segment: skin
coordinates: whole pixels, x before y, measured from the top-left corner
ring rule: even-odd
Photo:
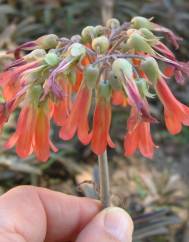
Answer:
[[[47,189],[29,186],[20,186],[11,190],[0,197],[0,241],[5,242],[88,242],[95,242],[99,241],[108,242],[131,242],[132,238],[133,224],[131,219],[125,211],[119,208],[109,208],[101,211],[101,206],[99,202],[91,199],[75,197],[52,191]]]

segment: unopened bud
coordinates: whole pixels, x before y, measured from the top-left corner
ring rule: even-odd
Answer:
[[[97,25],[97,27],[96,25],[94,29],[95,37],[98,37],[104,34],[105,32],[105,27],[101,25]]]
[[[95,28],[92,26],[88,26],[84,28],[81,33],[82,40],[84,43],[89,42],[91,42],[95,35]]]
[[[149,29],[145,28],[141,28],[140,31],[143,37],[147,39],[154,39],[155,37],[155,36]]]
[[[137,29],[143,28],[152,29],[152,24],[149,19],[148,19],[144,17],[136,16],[138,17],[134,17],[131,21],[132,26]]]
[[[154,84],[156,84],[157,81],[160,75],[160,72],[158,64],[156,60],[152,57],[148,57],[143,61],[142,62],[141,67],[142,69],[145,73],[150,81]]]
[[[86,84],[89,88],[94,88],[96,85],[96,83],[99,77],[99,69],[98,67],[91,64],[87,66],[86,67],[84,71],[84,77]]]
[[[153,98],[155,95],[150,93],[148,89],[149,89],[147,83],[145,79],[141,78],[139,79],[137,79],[136,82],[137,86],[141,96],[144,98],[145,97]]]
[[[36,49],[30,52],[30,53],[25,56],[24,55],[24,59],[28,61],[29,62],[30,61],[34,61],[44,57],[46,55],[46,51],[43,49]]]
[[[45,65],[41,65],[37,67],[32,69],[32,71],[25,72],[25,74],[24,74],[26,77],[28,83],[33,83],[31,82],[39,81],[45,78],[47,78],[46,74],[47,74],[45,70],[44,69]]]
[[[75,43],[71,45],[69,49],[70,51],[71,56],[76,57],[81,57],[85,56],[86,52],[86,48],[81,44],[79,43]]]
[[[149,45],[144,37],[137,33],[133,33],[129,38],[127,42],[127,43],[130,48],[135,50],[136,51],[140,51],[150,54],[154,54],[154,52],[150,45]]]
[[[36,42],[39,46],[40,48],[45,49],[49,49],[56,48],[56,47],[58,44],[58,36],[57,36],[54,34],[48,34],[50,35],[45,35],[37,39]]]
[[[109,100],[109,99],[111,96],[111,88],[110,84],[108,80],[102,80],[99,85],[99,95],[103,97],[107,100]]]
[[[141,28],[140,31],[143,37],[152,45],[153,45],[157,42],[158,38],[149,30],[145,28]]]
[[[104,36],[99,36],[101,37],[98,37],[94,39],[93,39],[92,43],[92,47],[97,53],[102,54],[106,53],[109,48],[110,43],[109,42],[108,38]]]
[[[28,94],[30,99],[33,104],[33,105],[37,106],[42,93],[42,89],[43,90],[41,85],[32,85],[30,89],[28,90]]]
[[[115,60],[112,65],[112,70],[114,75],[120,80],[122,80],[124,77],[125,76],[129,79],[131,79],[133,76],[133,70],[132,66],[130,62],[123,58],[119,58]]]
[[[131,36],[134,32],[135,34],[137,30],[133,28],[131,28],[126,31],[126,32],[128,36]]]
[[[58,65],[59,61],[60,61],[58,56],[56,56],[58,55],[52,52],[50,53],[49,53],[45,56],[44,60],[48,65],[53,67],[57,65]]]
[[[120,49],[122,53],[128,52],[129,50],[130,49],[128,44],[127,41],[123,41],[120,45]]]
[[[76,42],[80,42],[81,40],[81,36],[79,35],[75,35],[71,37],[71,41]]]
[[[116,90],[120,90],[122,87],[120,81],[117,76],[113,73],[113,72],[112,70],[109,74],[109,79],[108,77],[111,86],[112,88],[112,89]]]
[[[108,28],[115,29],[119,27],[120,27],[120,23],[118,19],[114,18],[110,19],[106,22],[106,25]]]

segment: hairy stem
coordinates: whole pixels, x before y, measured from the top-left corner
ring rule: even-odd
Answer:
[[[110,190],[109,173],[108,160],[107,156],[107,152],[106,150],[103,154],[98,156],[99,169],[100,183],[100,199],[102,203],[104,209],[110,206]]]

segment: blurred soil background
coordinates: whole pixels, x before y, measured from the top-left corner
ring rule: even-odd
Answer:
[[[124,158],[123,153],[123,137],[126,130],[125,115],[123,108],[115,108],[113,116],[111,134],[117,145],[116,150],[109,150],[112,198],[112,203],[129,211],[135,221],[135,242],[189,242],[189,128],[184,128],[181,134],[174,136],[169,135],[165,129],[162,116],[158,125],[152,128],[155,142],[159,147],[153,160],[144,159],[138,154],[131,158]],[[60,36],[68,36],[79,33],[84,26],[100,24],[112,15],[124,22],[137,15],[142,15],[148,17],[155,17],[154,21],[171,29],[184,39],[180,49],[176,51],[177,58],[184,61],[189,59],[189,0],[150,0],[146,1],[136,0],[81,0],[45,0],[38,1],[18,0],[0,0],[0,71],[10,61],[11,57],[5,58],[6,50],[15,48],[19,44],[36,38],[47,33],[54,33]],[[90,181],[94,178],[98,181],[97,159],[90,151],[89,147],[82,146],[77,139],[64,143],[58,139],[58,130],[54,128],[52,134],[56,143],[60,150],[57,154],[52,154],[48,162],[39,164],[33,156],[25,160],[20,160],[15,154],[14,150],[4,151],[3,144],[6,139],[15,128],[16,122],[16,114],[6,126],[1,136],[0,145],[0,194],[17,185],[30,184],[46,187],[70,194],[94,196],[93,186]],[[169,84],[175,95],[185,103],[189,105],[189,80],[182,86],[178,86],[172,79]],[[157,101],[152,103],[153,113],[162,113],[162,107]]]

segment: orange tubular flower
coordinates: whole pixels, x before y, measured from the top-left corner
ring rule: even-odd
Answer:
[[[26,106],[22,109],[17,122],[16,132],[13,134],[5,145],[6,148],[12,148],[15,144],[16,146],[16,151],[18,155],[22,158],[26,158],[33,150],[32,149],[32,141],[36,123],[36,113],[37,115],[36,109],[35,109],[31,106]]]
[[[108,101],[103,97],[99,97],[97,101],[96,107],[94,112],[93,123],[92,138],[91,143],[91,147],[94,153],[98,155],[102,155],[105,151],[107,146],[107,144],[112,148],[116,147],[115,146],[110,137],[109,132],[111,121],[111,105],[109,101]]]
[[[57,151],[56,147],[53,146],[49,137],[50,135],[50,119],[49,115],[48,110],[42,107],[43,108],[39,108],[37,113],[36,122],[33,140],[33,148],[36,155],[39,160],[43,161],[47,161],[49,157],[50,153],[50,146],[55,153]]]
[[[4,103],[0,103],[0,132],[1,130],[2,129],[4,124],[8,121],[10,115],[14,110],[16,108],[17,100],[17,99],[10,102]]]
[[[68,115],[68,109],[67,105],[66,100],[61,100],[63,101],[58,101],[58,102],[54,104],[53,118],[56,125],[57,124],[59,126],[60,126],[64,125],[67,119]]]
[[[2,88],[3,92],[3,96],[6,101],[9,101],[13,99],[17,93],[21,88],[20,79],[19,79],[21,74],[25,71],[32,68],[36,67],[39,64],[36,62],[31,62],[33,63],[28,63],[6,71],[0,74],[0,85]]]
[[[128,133],[125,135],[124,142],[125,156],[129,156],[133,155],[136,150],[139,149],[142,155],[148,158],[152,158],[153,156],[155,146],[152,139],[150,131],[150,123],[143,120],[139,120],[137,115],[137,111],[134,109],[133,108],[130,118],[128,119],[128,123],[127,125],[128,129]]]
[[[112,104],[114,105],[127,106],[128,102],[128,101],[123,92],[124,91],[113,91],[112,96]]]
[[[50,139],[49,140],[50,126],[50,121],[47,112],[46,112],[44,107],[41,107],[37,108],[31,105],[26,105],[21,111],[17,124],[16,132],[13,134],[5,145],[6,148],[12,148],[15,144],[16,146],[16,151],[18,155],[22,158],[26,158],[29,155],[34,151],[35,152],[38,159],[42,161],[46,161],[49,157],[49,153],[50,145],[55,153],[56,152],[56,148],[52,145]]]
[[[57,100],[54,105],[53,116],[54,122],[59,126],[60,126],[64,125],[68,117],[70,111],[71,105],[71,94],[72,94],[71,90],[71,86],[67,81],[63,80],[59,81],[60,86],[61,84],[62,89],[65,94],[65,97],[61,100]]]
[[[65,123],[61,129],[60,132],[60,137],[64,140],[68,140],[72,139],[77,130],[77,132],[79,140],[84,144],[88,144],[90,141],[89,129],[88,118],[88,114],[90,109],[92,93],[92,89],[89,88],[84,85],[82,85],[78,93],[75,101],[72,107],[71,113],[69,115]]]
[[[83,79],[83,73],[82,71],[78,69],[77,72],[77,77],[76,82],[73,86],[73,88],[72,88],[74,92],[77,92],[79,89]],[[81,63],[83,66],[88,66],[86,65],[90,64],[90,62],[88,58],[89,57],[85,57],[85,59],[84,57]]]
[[[163,104],[164,108],[164,114],[166,126],[168,130],[171,134],[176,134],[180,132],[182,128],[182,124],[185,125],[189,126],[189,107],[188,107],[177,100],[170,90],[166,82],[163,78],[160,78],[157,83],[156,86],[156,91],[160,99]]]

